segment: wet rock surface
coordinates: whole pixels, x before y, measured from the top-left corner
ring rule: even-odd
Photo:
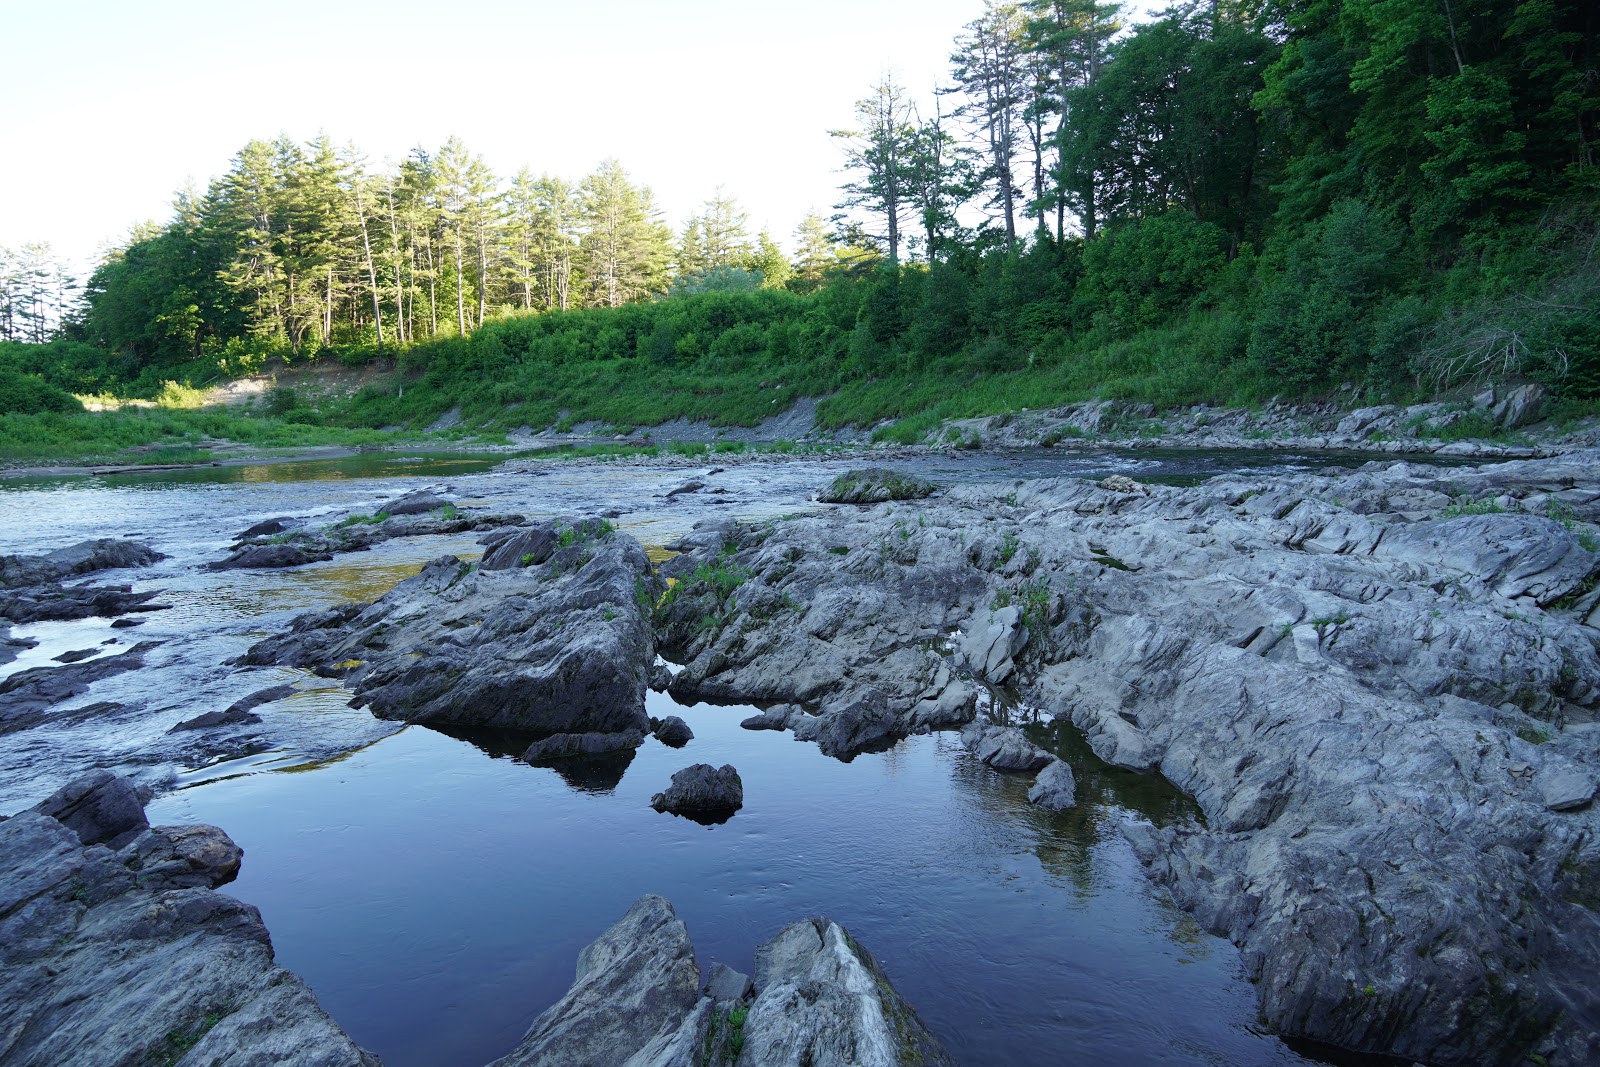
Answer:
[[[521,556],[476,566],[446,555],[371,604],[349,604],[295,618],[288,633],[255,644],[239,662],[243,665],[293,665],[343,680],[355,693],[354,702],[381,718],[423,723],[522,730],[538,735],[616,733],[649,729],[642,701],[654,649],[648,606],[660,592],[660,583],[638,542],[595,520],[555,521],[542,528],[555,547],[539,561]]]
[[[712,968],[702,995],[701,977],[687,929],[664,898],[646,895],[579,956],[576,981],[565,996],[539,1017],[518,1048],[492,1067],[689,1067],[736,1063],[750,1067],[897,1067],[907,1063],[939,1065],[952,1063],[866,950],[839,925],[823,918],[792,924],[757,949],[755,980],[719,964]]]
[[[1072,721],[1099,757],[1122,768],[1159,771],[1199,803],[1205,825],[1125,828],[1151,873],[1208,928],[1239,944],[1267,1022],[1286,1034],[1434,1063],[1509,1062],[1531,1054],[1572,1065],[1600,1058],[1600,1002],[1587,976],[1600,951],[1600,819],[1592,802],[1600,776],[1600,452],[1450,470],[1379,462],[1351,472],[1215,478],[1192,490],[1059,479],[953,488],[937,500],[841,510],[755,527],[713,521],[681,540],[664,571],[680,580],[657,614],[665,654],[684,663],[670,685],[677,698],[773,705],[745,726],[788,729],[839,756],[973,718],[972,690],[1004,681],[1031,706]],[[1071,798],[1050,762],[1016,746],[1017,764],[1040,767],[1039,800]]]
[[[938,489],[933,483],[902,472],[876,467],[850,470],[839,475],[818,494],[819,501],[825,503],[877,504],[889,501],[919,499],[932,495]]]
[[[63,714],[81,714],[86,708],[64,713],[54,710],[57,705],[86,693],[94,682],[119,673],[144,667],[146,654],[160,642],[141,642],[123,653],[57,666],[42,666],[18,672],[0,681],[0,734],[32,727]]]
[[[296,524],[296,520],[279,518],[260,523],[240,533],[228,557],[206,565],[211,570],[282,568],[329,560],[339,553],[362,551],[394,538],[456,534],[524,524],[523,515],[492,514],[478,508],[459,508],[445,496],[430,490],[419,490],[390,501],[380,501],[372,513],[352,512],[327,525]]]
[[[102,571],[147,566],[167,557],[144,544],[122,539],[108,538],[87,541],[46,554],[33,556],[13,555],[0,556],[0,620],[16,624],[88,618],[92,616],[113,617],[141,610],[160,610],[148,602],[160,594],[154,591],[133,592],[130,585],[62,585],[69,579]]]
[[[238,874],[241,851],[215,826],[147,827],[141,805],[147,794],[103,772],[75,783],[36,809],[0,821],[0,1060],[23,1067],[53,1067],[60,1064],[195,1063],[243,1065],[269,1062],[320,1067],[377,1067],[378,1059],[360,1048],[323,1012],[305,983],[273,962],[271,942],[256,909],[213,890]]]

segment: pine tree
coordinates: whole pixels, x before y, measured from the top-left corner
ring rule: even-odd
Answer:
[[[840,188],[844,196],[835,206],[841,212],[864,210],[873,221],[873,229],[861,231],[867,238],[887,248],[891,265],[899,262],[903,222],[914,198],[912,157],[915,135],[914,110],[888,71],[855,106],[859,129],[830,131],[830,135],[844,143],[845,169],[853,178]]]

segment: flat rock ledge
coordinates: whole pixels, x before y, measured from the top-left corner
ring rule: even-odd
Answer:
[[[321,1010],[308,986],[274,962],[271,942],[257,909],[214,890],[237,876],[242,851],[220,830],[212,826],[148,827],[142,806],[148,795],[104,770],[78,780],[37,808],[0,820],[0,1061],[11,1067],[57,1067],[62,1064],[200,1064],[235,1067],[268,1063],[315,1067],[379,1067],[378,1058],[360,1048]]]
[[[656,614],[663,655],[683,665],[668,684],[675,699],[765,707],[743,726],[787,730],[842,760],[919,732],[966,725],[985,686],[1005,685],[1028,707],[1071,722],[1099,758],[1119,768],[1161,774],[1198,803],[1204,822],[1161,826],[1125,819],[1120,825],[1149,871],[1207,929],[1233,940],[1257,989],[1262,1020],[1283,1035],[1443,1066],[1544,1061],[1552,1067],[1600,1062],[1600,920],[1600,449],[1472,467],[1373,462],[1354,470],[1223,475],[1191,488],[1066,478],[951,487],[937,498],[833,510],[757,526],[708,521],[681,539],[663,572],[679,580]],[[1034,801],[1060,803],[1071,795],[1049,755],[1018,752],[1038,768]],[[983,749],[997,766],[1010,763],[1004,742]]]
[[[643,702],[654,646],[649,611],[663,588],[639,543],[598,520],[561,520],[530,528],[496,532],[480,565],[468,564],[454,556],[442,556],[371,604],[349,604],[296,617],[288,632],[256,644],[237,662],[242,665],[291,665],[342,680],[356,692],[351,705],[368,707],[379,718],[418,723],[522,730],[537,736],[615,734],[614,744],[592,737],[553,742],[547,756],[635,747],[650,725]]]
[[[366,550],[394,538],[456,534],[522,525],[527,520],[521,515],[492,514],[477,508],[461,508],[445,496],[421,489],[391,501],[378,501],[372,513],[351,512],[328,524],[317,526],[304,525],[289,517],[264,521],[238,534],[228,556],[205,566],[208,570],[288,568],[332,559],[336,554]]]
[[[130,585],[64,585],[67,580],[102,571],[147,566],[168,557],[144,544],[115,538],[100,538],[38,556],[0,555],[0,624],[80,619],[93,616],[114,617],[137,611],[160,610],[147,603],[160,594],[153,591],[133,592]]]
[[[686,927],[664,898],[642,896],[619,921],[579,954],[576,980],[565,996],[536,1020],[519,1046],[491,1067],[785,1067],[949,1067],[953,1062],[897,992],[869,953],[841,925],[822,918],[793,923],[757,949],[754,980],[718,963],[703,982]]]

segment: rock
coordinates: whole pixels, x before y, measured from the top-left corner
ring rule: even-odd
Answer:
[[[559,523],[566,541],[541,564],[487,570],[446,555],[369,606],[359,604],[299,616],[288,632],[257,643],[238,662],[243,665],[293,665],[341,679],[355,691],[354,703],[382,718],[422,723],[514,729],[541,735],[644,731],[649,725],[644,709],[645,677],[655,655],[649,608],[662,586],[638,542],[601,524]]]
[[[527,762],[536,763],[581,757],[604,755],[637,749],[644,741],[644,733],[637,729],[613,732],[560,733],[552,735],[531,744],[521,757]]]
[[[99,653],[100,648],[92,648],[88,649],[76,650],[66,652],[52,658],[54,662],[66,664],[75,663],[93,657]]]
[[[1075,791],[1075,779],[1069,765],[1060,759],[1055,759],[1040,771],[1027,796],[1030,803],[1052,810],[1065,810],[1076,806]]]
[[[696,764],[674,773],[669,788],[653,796],[650,803],[654,810],[688,816],[703,815],[707,816],[730,815],[743,805],[742,782],[736,770],[730,764],[717,768],[707,764]]]
[[[687,723],[680,716],[668,716],[656,722],[652,721],[652,732],[656,739],[671,747],[680,748],[693,739],[694,735]]]
[[[756,950],[756,995],[745,1020],[743,1049],[738,1060],[741,1067],[897,1067],[904,1064],[952,1065],[952,1060],[906,1002],[898,995],[869,953],[836,922],[819,919],[792,924]]]
[[[140,642],[124,653],[100,657],[84,662],[55,667],[43,666],[21,671],[0,681],[0,735],[27,728],[50,718],[49,708],[88,692],[94,682],[127,671],[142,668],[145,664],[143,656],[161,642]]]
[[[926,498],[938,490],[935,485],[917,477],[881,468],[851,469],[836,477],[818,496],[819,502],[827,503],[876,504],[882,502]]]
[[[1100,480],[1099,486],[1108,491],[1120,494],[1143,494],[1148,495],[1149,489],[1140,483],[1125,475],[1110,475]]]
[[[741,720],[741,727],[748,730],[786,730],[796,710],[789,705],[777,705]]]
[[[143,808],[152,796],[149,790],[140,788],[106,770],[98,770],[79,777],[31,810],[54,819],[74,832],[84,846],[106,844],[115,849],[127,843],[149,826]]]
[[[671,499],[680,495],[695,493],[705,488],[705,482],[698,480],[691,480],[681,484],[664,494],[666,499]]]
[[[86,541],[39,556],[0,555],[0,588],[45,585],[66,578],[103,570],[147,566],[168,557],[141,543],[113,538]]]
[[[1600,781],[1594,772],[1566,762],[1551,767],[1547,767],[1537,775],[1536,782],[1543,804],[1552,811],[1561,812],[1580,809],[1589,804],[1600,787]]]
[[[481,542],[489,546],[480,562],[480,568],[484,570],[505,570],[545,563],[559,546],[557,533],[547,525],[528,529],[518,529],[495,532]]]
[[[382,542],[401,537],[453,534],[517,526],[524,522],[523,516],[490,514],[468,509],[457,509],[447,499],[429,491],[417,491],[385,503],[376,515],[351,514],[334,524],[319,528],[284,529],[269,535],[246,533],[226,558],[205,565],[209,570],[282,568],[329,560],[336,554],[366,550]]]
[[[282,516],[260,522],[234,535],[234,541],[242,541],[253,538],[266,537],[282,533],[289,529],[294,520],[288,516]]]
[[[131,628],[144,625],[147,620],[139,619],[120,618],[111,623],[112,628],[118,629]]]
[[[646,896],[580,955],[576,981],[563,998],[540,1016],[516,1050],[490,1067],[698,1067],[736,1062],[743,1067],[900,1067],[905,1064],[948,1067],[952,1062],[870,956],[840,925],[824,919],[795,923],[758,948],[756,981],[719,963],[711,969],[704,997],[699,995],[699,973],[685,927],[662,897]],[[733,1011],[753,992],[757,994],[740,1021]]]
[[[1538,421],[1548,396],[1548,390],[1540,384],[1527,384],[1511,390],[1492,408],[1492,414],[1500,428],[1506,430],[1516,430]]]
[[[673,673],[663,662],[657,662],[651,666],[648,677],[648,688],[652,691],[658,693],[666,693],[671,684]]]
[[[709,972],[706,983],[705,995],[715,1003],[742,1002],[752,992],[753,982],[751,977],[719,962],[713,965]]]
[[[963,660],[976,673],[996,684],[1004,683],[1014,669],[1014,658],[1027,645],[1030,635],[1022,621],[1022,611],[1017,605],[1011,605],[993,611],[985,621],[975,621],[971,631],[963,641],[961,651]]]
[[[284,1064],[300,1067],[379,1067],[377,1058],[361,1049],[323,1012],[305,983],[273,962],[270,940],[256,909],[213,890],[236,875],[241,852],[219,829],[203,826],[143,828],[143,809],[132,819],[137,789],[103,772],[69,786],[78,797],[60,809],[64,817],[91,830],[74,829],[35,809],[0,823],[0,1053],[8,1065],[159,1063]],[[119,850],[85,842],[116,826],[126,827],[111,842],[133,835]],[[112,805],[91,820],[84,822],[93,803]]]
[[[378,507],[380,511],[390,516],[409,516],[422,514],[454,506],[451,501],[435,492],[424,489],[405,494],[393,500],[384,502]]]
[[[1020,728],[995,726],[975,721],[961,731],[962,742],[980,761],[997,770],[1008,772],[1029,772],[1041,770],[1054,761],[1060,762],[1027,739]]]
[[[209,712],[179,722],[167,731],[171,733],[228,726],[257,724],[262,721],[261,717],[251,712],[232,707],[226,710]]]
[[[491,1067],[618,1067],[657,1037],[673,1035],[699,999],[700,974],[686,928],[667,901],[657,895],[641,897],[620,920],[580,953],[575,982],[565,997],[538,1017],[516,1049]]]

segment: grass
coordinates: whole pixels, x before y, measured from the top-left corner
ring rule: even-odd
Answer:
[[[35,462],[86,462],[127,460],[124,451],[157,443],[166,448],[200,450],[206,441],[227,440],[265,448],[281,448],[332,445],[352,447],[418,439],[416,434],[399,434],[367,428],[316,427],[210,409],[184,410],[155,407],[77,414],[0,414],[0,459]]]
[[[379,525],[391,517],[385,511],[374,514],[351,514],[336,524],[335,529],[347,528],[358,525]]]
[[[165,465],[194,464],[211,462],[215,457],[210,451],[185,445],[173,445],[161,447],[138,458],[136,462],[141,465]]]

